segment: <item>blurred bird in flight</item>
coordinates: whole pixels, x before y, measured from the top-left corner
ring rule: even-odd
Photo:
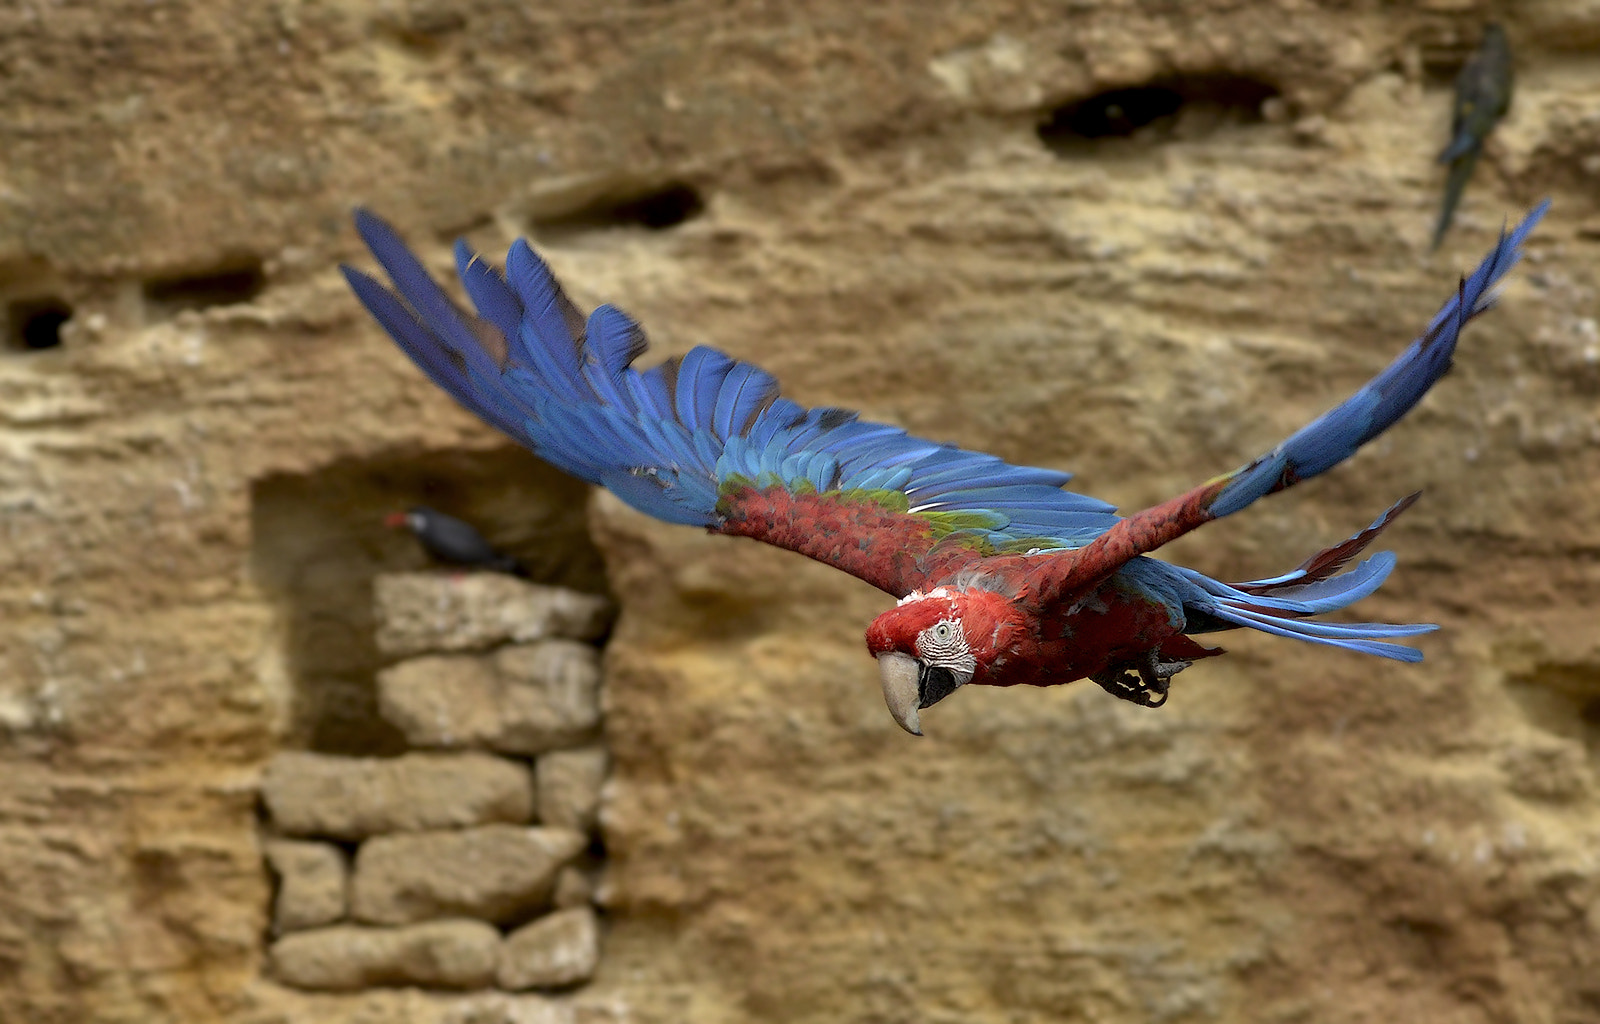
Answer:
[[[385,525],[394,529],[406,529],[414,535],[427,553],[440,562],[460,567],[481,569],[525,577],[528,573],[518,560],[497,550],[469,523],[425,506],[414,506],[406,511],[392,513],[385,518]]]
[[[887,706],[898,725],[920,736],[920,712],[965,685],[1056,685],[1087,677],[1115,695],[1149,707],[1165,703],[1171,678],[1196,660],[1223,653],[1190,637],[1241,627],[1402,661],[1420,661],[1421,651],[1392,641],[1434,630],[1432,625],[1319,621],[1377,590],[1396,564],[1387,551],[1350,565],[1416,496],[1403,498],[1363,531],[1278,576],[1230,585],[1147,555],[1169,541],[1335,466],[1402,417],[1448,371],[1462,327],[1493,304],[1493,287],[1515,264],[1546,202],[1501,240],[1394,362],[1341,404],[1245,465],[1125,519],[1105,502],[1063,489],[1068,472],[1010,465],[997,457],[915,437],[840,408],[805,408],[781,396],[774,377],[703,345],[641,373],[631,365],[648,347],[640,325],[609,304],[584,317],[563,293],[547,265],[524,240],[513,243],[503,274],[458,241],[455,265],[477,313],[456,306],[384,221],[358,210],[356,228],[394,284],[395,293],[359,270],[342,268],[357,297],[426,375],[470,410],[555,465],[661,520],[759,540],[829,563],[899,599],[866,630]]]
[[[1490,133],[1509,108],[1512,93],[1513,67],[1508,39],[1499,24],[1491,23],[1486,26],[1480,46],[1459,72],[1456,81],[1450,141],[1437,160],[1449,168],[1441,209],[1432,244],[1437,250],[1450,226],[1454,213]]]

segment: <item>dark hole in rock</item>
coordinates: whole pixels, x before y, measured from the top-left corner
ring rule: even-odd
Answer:
[[[13,300],[7,307],[7,347],[16,351],[38,351],[58,347],[61,343],[60,328],[72,317],[72,308],[64,301],[53,296]]]
[[[147,306],[154,314],[167,316],[182,310],[198,310],[247,302],[259,295],[265,284],[265,277],[259,261],[222,268],[205,273],[164,277],[145,281],[142,291]]]
[[[385,527],[384,516],[422,503],[473,523],[491,542],[526,565],[534,581],[605,593],[604,569],[586,527],[587,487],[516,447],[487,450],[401,451],[358,460],[343,460],[304,474],[275,474],[252,484],[252,568],[255,579],[278,603],[293,697],[287,746],[348,755],[396,755],[407,747],[400,732],[379,717],[374,676],[385,663],[376,646],[371,580],[379,573],[428,569],[432,564],[410,533]]]
[[[574,211],[538,220],[538,227],[546,233],[574,232],[612,227],[640,226],[653,230],[664,230],[681,224],[701,214],[705,208],[704,197],[689,184],[675,183],[647,193],[604,198]]]
[[[1255,79],[1231,75],[1197,75],[1162,78],[1144,85],[1108,91],[1049,110],[1036,130],[1040,140],[1050,149],[1059,153],[1087,142],[1145,134],[1201,134],[1224,123],[1257,123],[1264,119],[1262,104],[1280,94],[1275,86]]]
[[[1584,742],[1592,754],[1600,756],[1600,666],[1588,663],[1544,663],[1525,673],[1508,678],[1508,690],[1530,723],[1553,734]]]

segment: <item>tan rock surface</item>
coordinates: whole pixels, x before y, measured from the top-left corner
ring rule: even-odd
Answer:
[[[596,649],[570,641],[553,641],[545,643],[507,646],[495,652],[494,659],[498,675],[505,683],[502,695],[504,729],[496,747],[509,752],[532,754],[580,743],[591,738],[600,722],[601,676]]]
[[[267,862],[277,879],[277,891],[274,901],[273,921],[275,932],[282,933],[330,924],[344,917],[347,906],[348,868],[343,851],[330,844],[277,839],[264,842],[264,852]]]
[[[273,942],[270,953],[272,975],[281,982],[297,988],[330,991],[348,991],[377,986],[418,986],[432,988],[470,989],[483,987],[494,976],[501,939],[495,928],[475,920],[434,921],[400,928],[372,928],[353,925],[341,925],[290,935]]]
[[[552,905],[559,909],[569,909],[590,904],[595,896],[595,885],[590,873],[576,866],[570,866],[562,869],[558,874],[551,897]]]
[[[548,905],[559,871],[585,850],[587,838],[567,829],[487,826],[473,829],[375,837],[362,844],[356,855],[351,885],[351,913],[356,920],[380,924],[400,924],[440,917],[474,917],[504,924],[516,924]]]
[[[411,753],[395,758],[350,758],[291,751],[278,754],[269,764],[262,781],[263,797],[275,828],[289,835],[311,835],[353,840],[380,833],[472,826],[497,822],[517,824],[529,822],[533,814],[534,784],[526,766],[475,751],[456,754]]]
[[[390,656],[404,656],[427,652],[481,649],[509,642],[519,643],[552,638],[594,640],[603,633],[611,617],[611,607],[603,598],[565,588],[543,586],[498,573],[418,573],[379,576],[374,582],[379,649]]]
[[[511,933],[501,945],[496,976],[497,984],[502,988],[515,991],[538,988],[561,988],[589,980],[597,968],[600,952],[599,927],[593,908],[585,907],[560,910],[540,918]]]
[[[271,892],[258,841],[257,780],[280,748],[392,755],[402,741],[375,713],[372,575],[423,567],[414,543],[379,528],[382,513],[423,498],[516,534],[519,556],[550,552],[551,579],[602,588],[576,529],[580,492],[515,455],[423,379],[355,306],[335,264],[365,261],[347,219],[356,202],[388,215],[440,272],[456,232],[491,253],[530,230],[580,302],[614,301],[642,319],[662,353],[707,343],[770,367],[801,402],[842,405],[1018,461],[1073,469],[1083,490],[1135,508],[1239,464],[1366,380],[1418,329],[1507,218],[1549,194],[1556,206],[1496,313],[1475,325],[1436,396],[1349,466],[1187,539],[1170,556],[1234,580],[1284,570],[1420,485],[1427,494],[1385,539],[1401,566],[1362,615],[1441,623],[1421,666],[1392,665],[1267,637],[1228,635],[1232,655],[1189,670],[1159,713],[1118,704],[1093,688],[960,694],[928,713],[926,740],[904,737],[885,716],[860,634],[885,597],[792,555],[649,523],[602,501],[594,523],[622,612],[607,657],[606,952],[583,1007],[634,1024],[681,1022],[1405,1021],[1458,1024],[1594,1019],[1599,968],[1600,447],[1597,443],[1599,13],[1588,0],[1125,3],[397,4],[98,1],[0,5],[0,313],[11,340],[13,300],[58,296],[73,307],[59,351],[0,351],[0,1019],[24,1021],[432,1021],[482,997],[306,996],[261,980]],[[1282,90],[1270,120],[1185,113],[1171,132],[1046,147],[1034,129],[1058,105],[1176,74],[1247,77]],[[1451,74],[1491,12],[1504,19],[1518,57],[1518,92],[1439,255],[1425,252],[1439,193]],[[616,212],[617,202],[677,181],[697,188],[704,210],[675,228],[650,230]]]
[[[600,722],[600,653],[591,645],[569,640],[552,640],[529,644],[508,645],[488,655],[436,655],[411,658],[378,673],[379,712],[414,745],[430,747],[485,747],[507,753],[531,755],[592,739]]]
[[[297,991],[268,982],[253,985],[251,998],[274,1006],[279,1019],[286,1021],[335,1021],[341,1024],[519,1024],[626,1024],[629,1008],[614,998],[581,991],[575,995],[555,996],[532,993],[506,993],[490,989],[481,992],[459,993],[415,988],[395,989],[372,989],[362,992],[333,994]],[[690,1005],[681,992],[663,993],[662,1001],[677,1006]]]
[[[552,752],[541,755],[536,762],[535,773],[541,824],[569,828],[587,833],[594,827],[604,781],[608,766],[608,756],[603,746]]]

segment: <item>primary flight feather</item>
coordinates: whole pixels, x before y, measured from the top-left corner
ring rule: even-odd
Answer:
[[[472,411],[562,470],[609,489],[629,505],[659,519],[768,542],[835,566],[900,599],[866,631],[891,715],[907,731],[920,735],[919,712],[964,685],[1054,685],[1088,677],[1115,695],[1153,707],[1165,702],[1171,677],[1197,659],[1223,653],[1195,642],[1190,635],[1242,627],[1403,661],[1421,660],[1420,651],[1392,641],[1435,629],[1432,625],[1328,622],[1316,618],[1374,593],[1395,566],[1390,552],[1349,565],[1416,496],[1404,498],[1363,531],[1277,577],[1230,585],[1146,555],[1169,540],[1337,465],[1404,415],[1449,368],[1461,328],[1492,305],[1492,288],[1520,258],[1522,244],[1548,207],[1545,202],[1502,239],[1407,349],[1354,395],[1257,459],[1159,505],[1123,518],[1107,503],[1063,489],[1070,473],[1009,464],[996,457],[926,440],[837,408],[805,408],[782,396],[771,374],[702,346],[641,373],[630,365],[648,346],[640,326],[611,305],[582,316],[526,241],[512,244],[503,274],[458,241],[457,270],[477,313],[462,309],[445,294],[388,225],[364,209],[354,216],[358,230],[396,290],[351,267],[342,268],[358,298],[427,376]]]

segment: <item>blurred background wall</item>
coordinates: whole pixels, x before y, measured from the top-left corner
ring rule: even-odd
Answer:
[[[1600,207],[1600,6],[1586,0],[834,2],[14,0],[0,8],[0,798],[0,1019],[23,1021],[1265,1021],[1570,1022],[1600,1020]],[[800,402],[841,405],[1019,462],[1072,469],[1081,488],[1131,509],[1167,497],[1258,452],[1361,383],[1418,331],[1508,219],[1548,194],[1556,202],[1497,311],[1469,329],[1455,371],[1410,419],[1336,473],[1175,544],[1170,557],[1234,580],[1281,572],[1420,486],[1425,499],[1386,535],[1401,567],[1364,615],[1442,623],[1414,667],[1258,636],[1227,636],[1232,655],[1185,672],[1159,712],[1122,704],[1087,683],[1045,692],[965,691],[926,714],[927,738],[906,737],[885,714],[860,633],[885,596],[798,556],[650,522],[539,467],[429,386],[358,309],[335,265],[364,259],[348,219],[358,203],[389,217],[441,272],[456,235],[497,256],[516,234],[533,237],[581,304],[614,301],[644,321],[660,353],[707,343],[770,368]],[[263,766],[279,750],[393,754],[396,738],[373,713],[372,575],[423,562],[379,517],[419,498],[468,516],[555,582],[614,595],[622,611],[606,656],[604,951],[594,983],[573,993],[488,1000],[399,990],[339,996],[297,994],[264,975],[271,896],[257,805]],[[1517,92],[1440,251],[1429,254],[1455,72],[1492,19],[1505,23],[1517,60]]]

